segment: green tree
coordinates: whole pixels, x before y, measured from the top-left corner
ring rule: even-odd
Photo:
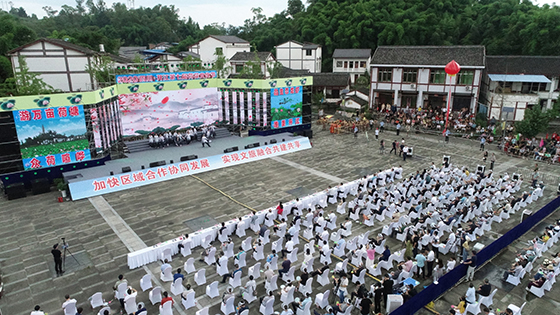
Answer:
[[[109,56],[103,55],[97,55],[94,59],[90,65],[86,65],[86,71],[93,77],[95,82],[98,85],[95,88],[105,87],[110,85],[115,84],[115,77],[113,74],[115,67],[113,60]]]
[[[288,0],[288,3],[287,12],[290,16],[294,17],[298,14],[304,11],[305,8],[301,0]]]
[[[18,95],[32,95],[53,93],[55,92],[54,88],[46,83],[40,78],[38,74],[34,73],[30,73],[26,62],[24,56],[18,56],[18,66],[14,75],[15,83]]]
[[[558,112],[558,106],[554,106],[556,108],[548,111],[543,111],[540,105],[535,105],[530,109],[525,109],[524,116],[523,120],[515,123],[515,130],[523,135],[523,136],[531,138],[536,136],[540,133],[546,131],[549,125],[549,123]]]
[[[224,56],[222,51],[217,49],[213,55],[217,57],[213,65],[212,69],[217,71],[217,74],[219,78],[225,78],[231,73],[232,67],[228,65],[228,59]]]

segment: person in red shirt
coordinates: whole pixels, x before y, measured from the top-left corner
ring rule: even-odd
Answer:
[[[280,216],[283,214],[283,206],[282,202],[279,202],[279,203],[276,209],[277,211],[277,215]]]
[[[171,301],[172,305],[172,307],[174,302],[172,298],[168,296],[168,292],[166,291],[163,292],[163,297],[161,301],[161,304],[159,305],[163,305],[165,302],[170,301]]]

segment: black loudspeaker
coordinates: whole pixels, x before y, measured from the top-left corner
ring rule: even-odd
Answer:
[[[245,149],[253,148],[261,146],[259,145],[261,144],[257,142],[257,143],[250,144],[245,146]]]
[[[274,144],[278,142],[277,141],[276,139],[272,139],[271,141],[270,139],[270,144]]]
[[[520,179],[520,175],[515,173],[513,173],[512,178],[514,181],[518,181]],[[559,186],[560,188],[560,185]]]
[[[311,139],[313,138],[313,130],[311,129],[305,129],[307,130],[303,130],[302,134],[303,136],[308,138]]]
[[[182,156],[180,159],[181,162],[185,161],[194,160],[198,158],[198,156],[196,155],[189,155],[187,156]]]
[[[39,178],[31,181],[32,188],[32,192],[34,195],[51,192],[50,191],[50,184],[47,178]]]
[[[477,173],[478,173],[483,175],[485,171],[485,166],[481,165],[477,165]]]
[[[236,146],[237,147],[226,148],[224,151],[224,153],[228,153],[232,152],[237,151],[240,149]]]
[[[165,164],[167,163],[163,160],[164,161],[151,162],[149,165],[150,168],[161,166],[167,165]]]
[[[114,172],[112,171],[110,171],[110,175],[113,176],[114,174]]]
[[[131,170],[130,166],[125,166],[127,167],[122,167],[122,173],[132,172],[131,171]]]
[[[145,166],[143,165],[142,164],[141,169],[145,169]]]
[[[172,160],[170,160],[170,164],[173,164],[175,162]]]
[[[16,183],[6,186],[5,191],[5,192],[8,197],[8,200],[12,200],[26,197],[26,193],[24,184],[22,183]]]

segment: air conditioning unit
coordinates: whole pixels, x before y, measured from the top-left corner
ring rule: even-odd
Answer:
[[[469,86],[465,86],[465,90],[469,91],[470,89],[471,91],[471,87]]]
[[[410,86],[411,88],[415,88],[417,86],[415,84],[411,84]]]

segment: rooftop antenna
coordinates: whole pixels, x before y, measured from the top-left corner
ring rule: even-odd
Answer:
[[[134,9],[135,6],[134,1],[135,0],[127,0],[127,5],[129,9]]]

